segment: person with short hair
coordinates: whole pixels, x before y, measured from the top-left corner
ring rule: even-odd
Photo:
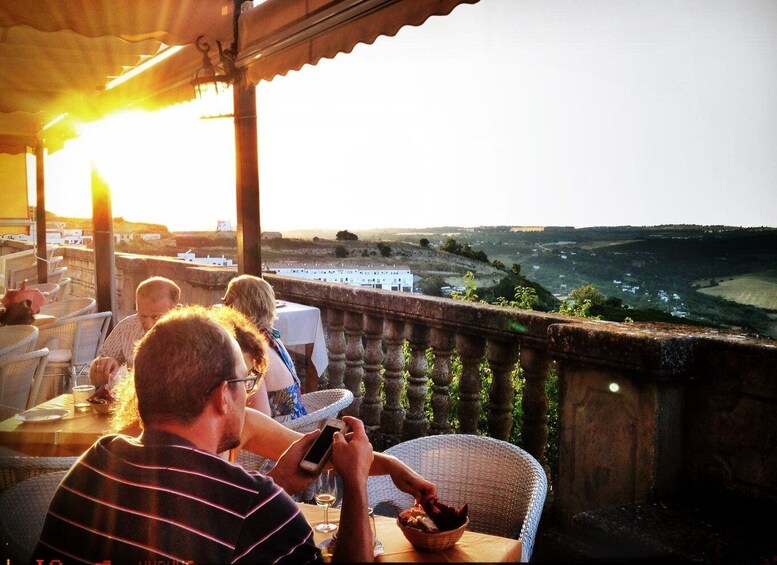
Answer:
[[[281,422],[298,418],[307,413],[301,398],[301,384],[291,357],[281,339],[281,334],[272,326],[277,318],[274,291],[269,283],[260,277],[244,274],[231,279],[222,300],[223,305],[235,309],[249,318],[265,336],[270,346],[268,357],[268,371],[263,389],[254,396],[251,406],[271,416]]]
[[[135,345],[165,313],[179,305],[181,291],[177,284],[171,280],[160,276],[153,276],[139,283],[136,289],[136,313],[122,319],[113,329],[106,339],[96,357],[92,362],[89,369],[89,378],[95,386],[106,385],[110,390],[114,387],[120,377],[117,371],[122,365],[126,365],[128,369],[132,368]]]
[[[143,433],[137,438],[112,434],[99,439],[71,468],[54,495],[32,560],[96,562],[111,560],[130,563],[161,562],[230,563],[321,562],[322,556],[313,539],[313,532],[295,502],[271,479],[227,462],[217,454],[239,445],[245,414],[246,398],[261,376],[247,368],[236,340],[203,307],[189,307],[171,312],[154,325],[139,342],[135,355],[134,378]],[[372,448],[360,420],[345,416],[351,430],[348,441],[342,433],[335,434],[331,462],[344,484],[341,518],[334,560],[373,561],[373,545],[367,510],[366,478],[372,461]],[[289,447],[277,466],[298,469],[299,461],[320,432],[316,430]]]

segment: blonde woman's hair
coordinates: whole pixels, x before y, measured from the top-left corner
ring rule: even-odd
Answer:
[[[271,285],[267,281],[252,275],[241,275],[234,278],[229,282],[223,300],[224,305],[233,308],[246,316],[260,329],[270,329],[277,318],[274,292]]]

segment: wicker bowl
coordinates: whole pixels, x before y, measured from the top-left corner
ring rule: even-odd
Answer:
[[[397,519],[397,524],[405,537],[416,549],[432,551],[443,551],[453,546],[460,539],[467,528],[469,523],[468,517],[467,520],[463,525],[456,529],[434,533],[428,533],[416,528],[403,526],[399,519]]]
[[[90,400],[91,407],[96,414],[101,415],[105,415],[109,414],[113,403],[103,400],[99,401]]]

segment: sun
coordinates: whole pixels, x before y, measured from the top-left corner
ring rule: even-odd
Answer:
[[[79,138],[68,144],[65,149],[52,156],[52,174],[47,175],[47,186],[53,191],[72,195],[89,193],[90,174],[83,175],[83,169],[89,170],[92,164],[111,190],[113,217],[123,217],[127,220],[163,224],[172,230],[183,229],[215,230],[217,220],[235,220],[235,169],[233,124],[231,119],[199,120],[195,103],[184,103],[154,112],[140,111],[116,113],[97,122],[85,124],[79,129]],[[80,162],[81,174],[76,177],[70,174],[59,174],[66,160],[72,168],[72,160]],[[54,213],[59,211],[47,205]],[[83,198],[78,196],[81,207]]]

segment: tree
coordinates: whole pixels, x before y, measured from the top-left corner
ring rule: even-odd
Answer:
[[[454,300],[458,300],[472,302],[481,302],[477,293],[477,287],[473,273],[468,271],[464,276],[464,285],[465,289],[463,292],[455,291],[451,292],[451,296]]]
[[[335,250],[335,253],[336,257],[341,258],[347,257],[349,254],[348,250],[343,246],[337,246]]]
[[[502,261],[498,260],[494,260],[493,262],[492,260],[492,266],[497,269],[503,270],[507,269],[505,265]]]
[[[606,297],[596,287],[591,284],[587,284],[570,292],[569,299],[562,302],[559,309],[559,313],[578,317],[600,319],[602,316],[597,316],[592,313],[592,309],[602,307],[606,302]]]
[[[581,287],[577,288],[570,292],[569,297],[576,302],[582,303],[588,300],[592,306],[601,306],[605,304],[606,298],[602,292],[598,290],[593,284],[588,284]]]
[[[336,236],[336,240],[341,241],[354,241],[358,240],[358,236],[352,233],[347,230],[342,230],[337,232]]]
[[[379,251],[382,257],[390,257],[392,252],[392,250],[390,246],[381,242],[380,241],[377,245]]]
[[[422,248],[423,247],[428,248],[430,244],[429,240],[426,238],[421,238],[419,241],[419,242]]]

